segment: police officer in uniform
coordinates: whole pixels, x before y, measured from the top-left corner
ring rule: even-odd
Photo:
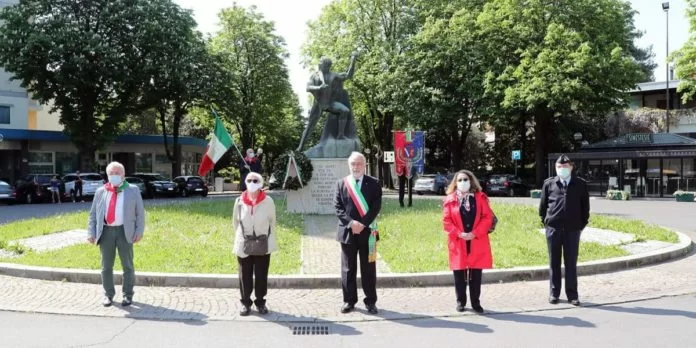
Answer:
[[[585,181],[572,174],[574,166],[572,161],[565,155],[561,155],[557,160],[555,165],[557,176],[549,178],[543,184],[539,208],[539,214],[545,226],[550,266],[550,290],[549,303],[554,304],[558,303],[561,290],[561,257],[563,256],[565,268],[565,292],[568,300],[571,304],[576,306],[580,305],[577,287],[577,262],[580,238],[581,233],[588,223],[590,210],[588,189]]]

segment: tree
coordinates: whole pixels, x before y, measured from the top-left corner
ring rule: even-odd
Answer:
[[[157,51],[163,53],[154,57],[151,63],[147,65],[149,69],[150,82],[145,88],[144,100],[146,104],[153,105],[159,118],[159,122],[162,132],[166,154],[172,165],[172,176],[181,176],[181,148],[178,143],[182,124],[190,107],[206,104],[215,100],[215,94],[227,90],[226,76],[218,61],[218,57],[211,56],[207,50],[206,44],[199,32],[195,30],[196,24],[189,10],[184,10],[174,3],[169,3],[163,9],[165,15],[171,22],[167,25],[172,29],[166,32],[167,37],[161,37],[157,42]],[[172,138],[171,148],[168,142],[168,137],[171,132]],[[229,98],[229,94],[224,97]]]
[[[218,97],[216,103],[222,116],[234,127],[241,141],[241,149],[257,146],[266,146],[266,142],[274,141],[280,144],[281,139],[292,139],[302,133],[301,125],[289,125],[286,121],[291,120],[299,108],[297,99],[292,91],[284,61],[287,56],[284,39],[276,34],[273,23],[265,20],[256,10],[254,6],[247,9],[236,5],[220,11],[219,16],[222,29],[214,35],[210,43],[210,51],[221,58],[221,64],[227,75],[229,88],[227,95]],[[280,131],[289,133],[279,134]]]
[[[453,171],[462,168],[464,151],[472,146],[467,146],[469,136],[473,130],[486,120],[487,104],[482,87],[488,69],[482,45],[476,25],[477,18],[483,8],[484,1],[478,0],[458,1],[460,9],[453,13],[444,12],[435,17],[428,17],[419,32],[409,42],[409,48],[404,54],[399,70],[399,79],[404,82],[399,93],[405,106],[402,111],[409,123],[434,132],[447,139],[447,150],[451,155],[448,167]]]
[[[0,14],[0,64],[9,72],[42,104],[54,103],[53,111],[60,111],[60,122],[79,152],[83,169],[93,168],[95,152],[112,142],[126,117],[142,109],[142,89],[149,81],[147,64],[163,53],[156,49],[162,40],[172,28],[172,21],[165,10],[171,4],[169,0],[101,0],[85,1],[63,0],[21,0],[18,4],[4,8]]]
[[[689,5],[687,12],[687,16],[689,19],[690,27],[689,31],[690,35],[688,40],[681,49],[673,54],[672,60],[676,62],[676,74],[680,82],[678,90],[681,94],[683,103],[686,103],[696,97],[696,0],[687,0]]]
[[[351,99],[361,142],[364,148],[393,149],[391,132],[394,128],[396,115],[400,107],[394,96],[401,87],[396,79],[397,60],[407,46],[408,38],[417,32],[414,0],[337,0],[324,7],[318,19],[309,23],[309,34],[303,49],[306,62],[314,64],[324,55],[333,59],[335,70],[346,69],[351,52],[360,51],[360,57],[357,63],[357,72],[346,86]],[[392,181],[388,179],[390,170],[380,157],[379,161],[380,169],[379,177],[385,184]]]
[[[642,77],[640,66],[631,54],[633,43],[633,12],[629,4],[619,0],[584,0],[547,2],[540,0],[495,0],[488,2],[477,21],[484,41],[488,46],[485,50],[490,70],[485,81],[486,97],[498,102],[499,110],[495,113],[500,123],[511,117],[520,117],[534,125],[536,173],[536,181],[539,186],[546,176],[546,160],[553,131],[557,128],[560,116],[587,118],[604,117],[609,111],[623,108],[626,104],[627,95],[625,91],[630,90]]]

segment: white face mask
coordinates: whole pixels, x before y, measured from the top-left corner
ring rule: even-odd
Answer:
[[[109,175],[108,179],[110,184],[114,186],[119,186],[122,182],[122,177],[119,175]]]
[[[457,182],[457,189],[461,192],[468,192],[470,188],[470,181],[463,181],[461,182]]]
[[[556,168],[557,175],[563,179],[565,179],[569,178],[571,174],[571,170],[570,168],[562,167],[560,168]]]
[[[257,191],[263,186],[259,183],[248,183],[247,186],[247,191],[251,192],[252,193]]]
[[[249,158],[254,158],[255,156],[255,154],[253,153],[248,153],[247,156]]]

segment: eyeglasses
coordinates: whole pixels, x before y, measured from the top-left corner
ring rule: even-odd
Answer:
[[[467,182],[470,180],[467,178],[460,178],[456,181],[459,182]]]
[[[257,179],[248,179],[247,178],[246,183],[259,183],[259,180]]]

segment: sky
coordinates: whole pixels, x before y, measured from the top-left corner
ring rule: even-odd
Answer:
[[[308,100],[305,87],[311,71],[302,66],[300,52],[307,33],[307,22],[318,17],[323,7],[331,2],[331,0],[296,0],[292,1],[272,0],[173,0],[184,8],[193,10],[195,18],[199,26],[199,30],[205,33],[214,33],[218,28],[217,14],[222,8],[231,7],[235,3],[240,6],[248,7],[255,4],[257,11],[263,14],[266,19],[274,22],[277,33],[285,38],[289,55],[287,63],[291,82],[293,89],[298,95],[303,108],[308,109]],[[652,45],[655,56],[654,61],[659,64],[655,71],[655,81],[665,81],[666,33],[666,17],[661,5],[663,1],[659,0],[629,0],[633,7],[638,13],[634,19],[636,27],[644,32],[644,36],[638,40],[638,46],[645,47]],[[688,21],[686,17],[686,0],[671,0],[669,14],[669,51],[673,52],[683,46],[688,37]]]

